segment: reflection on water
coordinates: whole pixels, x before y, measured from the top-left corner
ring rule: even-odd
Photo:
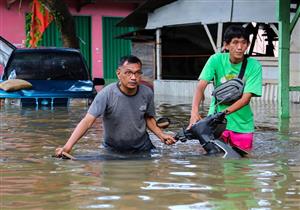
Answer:
[[[87,111],[87,107],[80,104],[68,108],[40,109],[12,107],[2,107],[0,115],[0,142],[0,183],[0,209],[138,209],[169,209],[173,210],[216,209],[300,209],[300,119],[299,104],[292,104],[289,131],[281,133],[277,132],[277,112],[275,104],[267,104],[258,103],[253,104],[257,129],[255,136],[254,151],[249,159],[234,160],[203,156],[203,151],[197,141],[181,142],[171,146],[162,145],[153,135],[153,142],[157,148],[150,156],[136,157],[112,157],[101,150],[102,131],[101,119],[75,147],[73,153],[79,160],[75,161],[58,159],[51,157],[57,146],[63,145],[74,128]],[[189,117],[191,99],[156,99],[158,116],[168,116],[173,124],[168,128],[168,132],[175,132],[187,125]]]

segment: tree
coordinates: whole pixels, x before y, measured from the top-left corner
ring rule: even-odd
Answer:
[[[79,42],[76,36],[75,24],[74,19],[70,12],[66,3],[62,0],[40,0],[40,1],[50,12],[54,17],[54,20],[61,32],[63,45],[65,47],[75,48],[79,49]]]
[[[30,22],[26,27],[29,32],[26,41],[26,45],[30,47],[36,47],[38,43],[41,38],[44,31],[54,18],[54,20],[58,28],[61,32],[63,47],[67,47],[79,49],[79,43],[76,34],[74,18],[69,11],[68,7],[63,0],[32,0],[32,12],[28,14],[29,22]]]

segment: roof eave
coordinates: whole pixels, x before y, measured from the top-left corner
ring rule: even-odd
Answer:
[[[135,27],[143,28],[146,26],[148,17],[148,13],[153,11],[158,8],[168,4],[177,0],[159,0],[161,1],[153,0],[148,0],[142,4],[135,10],[126,17],[122,19],[118,24],[117,22],[117,26],[126,27],[132,26]]]

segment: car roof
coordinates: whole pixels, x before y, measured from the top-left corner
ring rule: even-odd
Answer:
[[[7,40],[1,36],[0,37],[0,65],[1,65],[5,68],[10,59],[11,56],[16,53],[28,52],[31,53],[56,53],[71,53],[69,52],[77,53],[81,54],[80,53],[79,49],[70,48],[60,47],[50,47],[30,48],[18,48],[16,47],[11,43]]]
[[[22,48],[14,50],[9,59],[2,75],[2,80],[4,80],[15,77],[19,79],[60,79],[83,80],[90,79],[91,76],[85,61],[82,55],[79,50],[70,48],[55,48]]]
[[[72,48],[56,47],[42,47],[40,48],[18,48],[14,51],[23,52],[35,52],[33,53],[37,52],[38,54],[38,52],[42,53],[51,52],[72,52],[77,53],[81,52],[77,49]]]

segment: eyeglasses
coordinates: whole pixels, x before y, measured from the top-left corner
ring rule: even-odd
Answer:
[[[139,76],[140,78],[143,73],[144,72],[140,71],[134,72],[130,71],[125,71],[124,73],[126,76],[131,78],[133,75],[138,78]]]

